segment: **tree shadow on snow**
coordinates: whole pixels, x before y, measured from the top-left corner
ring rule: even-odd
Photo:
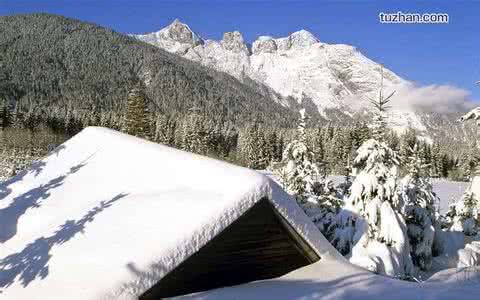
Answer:
[[[1,223],[0,232],[0,243],[4,243],[10,239],[16,234],[17,230],[18,221],[23,214],[30,208],[38,208],[43,200],[47,199],[50,195],[50,191],[62,185],[68,176],[77,172],[84,166],[86,165],[86,161],[70,168],[69,172],[65,174],[52,179],[47,183],[41,185],[15,197],[8,207],[0,209],[0,219]],[[11,194],[11,189],[7,186],[13,182],[5,182],[0,188],[0,200]],[[27,172],[25,170],[25,174],[11,178],[18,182]]]
[[[158,262],[151,265],[149,267],[147,270],[142,270],[138,268],[134,262],[129,262],[126,266],[127,270],[134,276],[135,276],[135,280],[123,284],[122,289],[125,290],[136,291],[140,294],[151,288],[155,284],[158,282],[158,278],[162,278],[167,272],[167,268],[164,262]]]
[[[79,233],[83,233],[87,224],[93,221],[97,214],[109,207],[128,194],[121,193],[107,201],[103,201],[98,205],[90,210],[81,218],[77,220],[67,220],[52,236],[38,238],[33,242],[27,245],[22,251],[0,259],[0,288],[5,288],[14,283],[17,277],[24,287],[28,286],[31,282],[37,278],[45,279],[49,273],[49,268],[48,263],[52,256],[50,252],[52,247],[64,244],[73,238]]]
[[[34,174],[34,177],[37,177],[43,170],[47,163],[41,159],[32,162],[26,169],[21,171],[16,175],[0,183],[0,200],[3,199],[11,193],[11,189],[8,187],[11,185],[22,180],[27,174],[32,173]],[[63,144],[50,151],[48,155],[55,154],[58,156],[59,152],[60,152],[66,148]]]
[[[56,154],[54,155],[58,156],[59,153],[67,147],[63,144],[62,144],[58,146],[53,149],[54,150],[49,151],[48,155]]]

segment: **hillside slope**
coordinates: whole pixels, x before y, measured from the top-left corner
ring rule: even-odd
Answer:
[[[6,98],[10,106],[18,105],[24,112],[35,109],[37,114],[47,118],[59,118],[69,107],[81,111],[87,112],[93,109],[118,111],[124,108],[128,89],[139,83],[145,84],[154,109],[171,114],[186,111],[193,108],[202,110],[206,114],[215,118],[240,123],[260,118],[267,122],[273,120],[283,125],[290,124],[292,114],[290,110],[261,94],[253,87],[242,84],[236,79],[224,73],[209,69],[132,38],[95,25],[49,14],[31,14],[0,17],[0,97]]]

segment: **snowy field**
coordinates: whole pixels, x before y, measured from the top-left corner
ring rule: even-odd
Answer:
[[[433,185],[433,190],[437,195],[440,199],[440,213],[444,213],[448,210],[448,205],[452,203],[461,198],[461,197],[464,192],[471,184],[467,182],[457,182],[441,179],[432,181]]]
[[[433,190],[437,195],[440,199],[440,213],[443,214],[448,210],[448,206],[456,200],[460,199],[462,195],[470,184],[469,182],[459,182],[451,181],[444,179],[432,179]],[[344,180],[344,176],[330,176],[329,178],[336,184],[340,183]]]
[[[440,200],[440,213],[443,214],[448,210],[448,206],[456,200],[460,199],[465,190],[470,186],[470,182],[459,182],[451,181],[444,179],[433,179],[432,182],[433,187],[433,191],[436,193]],[[329,180],[330,179],[337,185],[344,181],[344,176],[329,176]],[[269,177],[273,178],[271,172],[262,170],[261,172]]]

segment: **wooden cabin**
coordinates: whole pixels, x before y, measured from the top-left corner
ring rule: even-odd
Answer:
[[[263,198],[197,252],[171,271],[156,284],[142,295],[139,299],[150,300],[187,294],[227,286],[235,285],[251,281],[277,277],[321,259],[315,251],[275,208],[267,198]]]

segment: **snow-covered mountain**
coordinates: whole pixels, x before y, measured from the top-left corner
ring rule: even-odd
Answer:
[[[386,68],[366,57],[351,45],[323,43],[311,33],[305,30],[297,31],[286,37],[278,38],[267,36],[261,36],[250,46],[246,44],[241,33],[237,31],[225,33],[221,41],[204,40],[187,26],[176,19],[173,23],[157,32],[134,36],[141,40],[211,68],[228,73],[241,80],[249,78],[275,92],[285,98],[291,96],[300,103],[306,98],[313,102],[321,115],[328,119],[330,117],[326,112],[330,109],[338,109],[349,115],[363,111],[368,108],[367,102],[369,98],[376,98],[379,91],[382,74],[384,90],[388,92],[411,83]],[[421,131],[427,130],[422,115],[410,110],[391,109],[389,119],[394,128],[401,129],[411,126]]]

